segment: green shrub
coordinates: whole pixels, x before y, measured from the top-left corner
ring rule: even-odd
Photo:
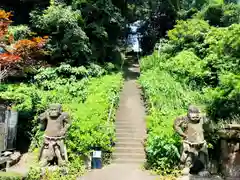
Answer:
[[[143,71],[153,69],[157,67],[157,66],[161,64],[159,63],[163,63],[163,60],[164,62],[166,58],[164,57],[166,56],[170,57],[169,56],[168,54],[159,54],[159,53],[155,51],[151,56],[147,56],[141,59],[141,63],[140,61],[141,65],[140,67],[141,71]]]
[[[146,147],[148,162],[148,167],[153,169],[162,174],[172,172],[176,166],[177,168],[179,155],[177,149],[179,146],[179,137],[175,135],[172,127],[174,119],[185,112],[186,114],[187,107],[190,103],[199,105],[209,116],[213,123],[222,120],[227,123],[229,119],[234,119],[239,114],[240,96],[240,81],[239,76],[240,70],[239,37],[239,5],[230,4],[226,5],[221,2],[212,3],[191,19],[178,21],[174,28],[168,32],[168,40],[160,40],[160,47],[152,55],[142,58],[140,66],[141,70],[140,83],[144,92],[148,107],[147,125],[148,129],[148,137]],[[211,145],[209,153],[212,158],[216,158],[217,144],[219,138],[216,133],[216,129],[214,128],[209,130],[205,133],[207,142]]]
[[[165,69],[169,72],[171,72],[172,76],[176,77],[179,80],[185,80],[187,84],[191,84],[192,87],[197,86],[195,87],[200,87],[204,86],[205,82],[204,82],[206,78],[210,73],[207,68],[207,62],[202,60],[198,57],[191,51],[181,51],[181,52],[176,55],[176,56],[171,58],[168,62],[163,65],[165,65]]]
[[[168,73],[166,71],[160,70],[156,67],[156,69],[143,70],[139,80],[145,95],[147,101],[148,111],[147,121],[148,137],[146,146],[147,156],[147,164],[148,168],[151,168],[162,174],[171,172],[177,167],[179,160],[179,154],[178,149],[180,145],[179,141],[179,137],[175,135],[173,128],[173,124],[174,120],[177,116],[181,115],[185,112],[187,108],[190,103],[199,103],[203,101],[199,93],[192,91],[187,87],[178,82]]]
[[[113,119],[115,112],[114,107],[112,117],[108,122],[108,114],[111,107],[112,100],[116,108],[118,101],[118,93],[122,84],[121,78],[121,74],[116,74],[118,75],[112,76],[108,75],[101,78],[92,79],[89,83],[88,88],[88,94],[87,98],[85,102],[81,104],[71,103],[66,107],[69,113],[70,111],[74,121],[69,133],[69,138],[68,145],[72,150],[76,152],[87,153],[95,148],[99,148],[107,152],[112,150],[111,144],[114,140],[114,130]]]
[[[203,51],[204,47],[203,44],[206,34],[210,29],[209,25],[206,21],[197,19],[192,19],[185,21],[181,21],[183,20],[178,21],[173,30],[168,31],[169,43],[175,45],[175,52],[178,51],[185,49],[193,48],[196,55],[200,57],[204,56],[204,52]]]
[[[240,93],[239,95],[240,89],[240,78],[239,74],[235,74],[227,72],[224,72],[226,73],[220,75],[220,82],[218,87],[214,88],[208,88],[204,89],[205,95],[207,97],[208,101],[208,113],[215,121],[231,119],[232,118],[240,113],[239,108],[238,108],[240,104]]]
[[[210,4],[205,10],[203,14],[203,19],[209,22],[210,25],[217,26],[221,26],[221,17],[223,17],[223,7],[222,9],[223,5],[221,4]]]
[[[202,17],[205,20],[209,22],[210,25],[218,27],[225,27],[229,26],[233,24],[238,24],[240,21],[240,14],[239,16],[240,10],[240,6],[239,4],[235,4],[231,3],[229,4],[210,4],[199,13],[201,18]]]
[[[71,67],[69,64],[61,64],[59,67],[55,68],[47,67],[49,68],[40,68],[37,73],[34,77],[34,82],[44,89],[47,90],[55,89],[56,85],[65,85],[73,83],[78,83],[78,86],[79,90],[83,87],[84,83],[86,83],[90,77],[99,77],[108,73],[109,71],[96,64],[90,63],[90,65],[88,66]],[[82,80],[81,83],[77,82],[78,79]],[[113,64],[112,66],[113,70],[115,68]],[[81,93],[81,91],[77,92]],[[54,83],[51,82],[54,81]]]
[[[0,172],[0,179],[5,180],[21,180],[22,178],[21,174],[17,173],[9,172]]]
[[[223,17],[221,17],[221,21],[224,27],[225,27],[229,26],[233,24],[237,24],[240,23],[240,5],[238,4],[229,4],[224,6],[223,7]]]
[[[240,50],[240,40],[239,36],[240,30],[239,32],[240,26],[239,24],[233,24],[228,28],[228,32],[227,33],[222,40],[223,49],[223,53],[226,55],[232,56],[238,58],[240,57],[239,48]]]
[[[67,135],[66,143],[68,148],[68,154],[70,162],[69,166],[71,173],[65,177],[60,177],[60,173],[51,174],[46,178],[59,179],[74,179],[82,173],[82,162],[79,158],[90,154],[90,152],[96,148],[100,148],[104,153],[112,151],[112,144],[115,139],[115,133],[113,123],[116,107],[118,103],[118,97],[122,84],[122,73],[108,75],[106,70],[97,65],[92,64],[87,67],[72,67],[66,64],[62,64],[60,67],[52,68],[40,69],[39,72],[35,77],[35,84],[26,84],[12,85],[10,84],[5,87],[0,95],[1,98],[10,100],[15,103],[15,107],[13,107],[19,111],[19,133],[25,133],[25,136],[32,139],[30,150],[33,150],[41,145],[43,133],[39,129],[37,118],[39,114],[46,110],[47,106],[52,103],[59,103],[63,105],[63,110],[69,113],[72,120],[72,124]],[[33,168],[29,179],[33,179],[37,174]],[[109,111],[113,104],[112,113],[109,120]]]
[[[72,10],[71,6],[67,6],[60,4],[50,6],[45,10],[41,13],[35,11],[31,13],[32,22],[37,31],[42,34],[46,34],[50,36],[49,48],[52,52],[52,61],[57,62],[61,60],[62,61],[73,64],[82,64],[89,60],[89,55],[91,55],[89,40],[82,28],[84,22],[81,16],[81,12],[77,10]]]
[[[206,61],[208,61],[209,65],[215,69],[219,72],[228,71],[235,72],[233,73],[239,72],[239,60],[238,60],[240,56],[239,51],[240,46],[239,34],[239,30],[240,26],[238,24],[234,24],[226,28],[212,28],[210,32],[206,35],[205,43],[208,47],[209,48],[205,50],[207,55],[205,58]]]
[[[163,49],[163,53],[159,55],[161,59],[157,58],[159,62],[157,66],[164,69],[169,66],[167,70],[178,73],[178,79],[182,79],[187,76],[187,83],[197,82],[197,84],[200,84],[199,88],[204,84],[213,86],[217,86],[219,82],[219,74],[225,71],[229,71],[235,73],[239,72],[239,41],[239,24],[234,24],[228,27],[221,28],[211,27],[205,22],[202,20],[192,19],[185,21],[181,21],[176,25],[174,29],[168,32],[169,41],[160,48]],[[157,59],[153,60],[147,63],[150,63],[154,62]],[[195,66],[190,65],[190,62],[195,64]],[[168,55],[163,54],[165,50]],[[171,53],[168,53],[170,49]]]
[[[29,35],[30,37],[32,33],[30,28],[26,25],[19,25],[17,26],[9,26],[8,30],[10,34],[12,34],[14,36],[14,40],[16,40],[16,41],[21,39],[25,39],[29,37]]]

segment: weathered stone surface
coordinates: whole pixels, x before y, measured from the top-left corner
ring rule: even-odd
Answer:
[[[19,161],[17,161],[19,162],[13,165],[14,166],[9,167],[8,172],[20,174],[23,178],[26,178],[28,174],[30,169],[33,165],[33,162],[37,161],[36,160],[36,155],[33,153],[24,153],[26,154],[21,154],[21,157]]]
[[[80,177],[76,180],[160,180],[160,178],[154,175],[151,175],[149,172],[141,170],[139,166],[136,164],[112,164],[108,166],[106,166],[102,169],[95,169],[86,174],[82,177]]]
[[[238,129],[234,128],[229,128],[229,125],[226,129],[222,129],[220,134],[221,138],[221,155],[220,157],[221,171],[225,177],[240,179],[240,138],[236,138],[238,137],[236,136],[240,134]],[[223,131],[227,132],[226,133],[227,134],[223,134]],[[239,126],[235,126],[233,127],[237,127]]]
[[[190,105],[189,108],[187,115],[182,117],[178,117],[175,121],[174,124],[174,128],[177,133],[182,137],[182,153],[180,161],[184,168],[182,172],[183,175],[186,175],[190,173],[197,174],[204,176],[208,176],[210,172],[206,171],[208,163],[208,153],[207,144],[204,138],[204,132],[203,125],[206,121],[207,119],[202,116],[201,117],[200,110],[196,107]]]
[[[21,157],[21,153],[16,151],[14,152],[10,155],[11,162],[10,165],[14,165],[14,164],[18,163]]]
[[[177,178],[177,180],[222,180],[224,179],[219,176],[217,176],[203,177],[195,175],[188,175],[186,176],[182,176]]]
[[[40,152],[40,164],[43,168],[53,161],[54,161],[55,156],[57,158],[57,162],[56,162],[59,166],[63,166],[67,160],[66,147],[64,144],[64,141],[65,135],[70,125],[70,121],[68,113],[64,112],[62,112],[62,108],[60,104],[53,104],[48,107],[50,108],[46,110],[46,111],[39,116],[40,121],[42,126],[42,129],[46,132],[44,133],[45,137],[44,142]]]

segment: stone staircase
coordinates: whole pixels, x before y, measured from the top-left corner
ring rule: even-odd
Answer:
[[[137,84],[135,80],[128,79],[126,80],[122,91],[120,96],[120,100],[119,107],[116,114],[116,123],[115,121],[116,129],[116,135],[117,139],[115,147],[115,150],[113,154],[113,163],[120,164],[143,164],[145,161],[145,153],[143,145],[144,139],[146,137],[145,114],[145,109],[143,103],[141,99],[140,90],[137,86]],[[134,72],[134,68],[132,71]]]
[[[145,159],[145,154],[142,142],[143,142],[143,138],[141,138],[141,136],[137,134],[135,134],[128,128],[124,129],[121,125],[117,125],[116,127],[116,131],[117,141],[115,146],[115,150],[113,154],[114,163],[144,163]]]
[[[124,86],[122,92],[120,96],[120,100],[119,107],[116,114],[116,131],[117,141],[115,146],[115,150],[113,154],[114,161],[108,166],[106,166],[99,170],[95,170],[91,171],[87,174],[80,179],[82,180],[156,180],[158,177],[149,174],[148,172],[141,169],[138,166],[145,162],[145,157],[144,148],[142,142],[146,136],[145,113],[145,109],[143,103],[141,99],[141,94],[140,90],[137,86],[136,77],[139,73],[138,65],[133,64],[126,70],[126,74]]]

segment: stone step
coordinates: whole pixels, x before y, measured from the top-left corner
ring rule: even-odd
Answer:
[[[134,122],[133,121],[129,121],[129,119],[125,118],[123,119],[117,119],[114,123],[117,125],[122,125],[129,124],[133,124]]]
[[[119,126],[115,126],[116,131],[119,131],[117,130],[121,131],[125,130],[136,131],[143,131],[144,132],[142,129],[133,127],[134,126],[125,126],[127,127]]]
[[[144,125],[145,122],[143,120],[142,122],[136,121],[131,121],[127,120],[130,118],[126,118],[126,119],[117,120],[114,124],[117,126],[126,126],[139,127],[139,125]]]
[[[135,129],[131,127],[129,128],[118,128],[117,126],[116,131],[116,133],[130,133],[135,134],[133,133],[138,133],[141,134],[139,133],[143,134],[145,132],[141,129]]]
[[[116,142],[115,149],[119,147],[132,148],[130,147],[139,148],[143,148],[143,145],[141,143],[131,142],[118,142],[117,144]]]
[[[116,142],[117,143],[121,142],[122,144],[122,142],[131,143],[137,143],[140,144],[138,143],[142,144],[144,139],[143,138],[139,138],[125,137],[117,137]]]
[[[123,117],[125,118],[117,119],[115,122],[116,125],[123,124],[133,124],[137,125],[139,122],[134,121],[130,121],[128,117]]]
[[[145,130],[145,125],[143,124],[139,124],[139,122],[133,122],[131,123],[124,121],[116,123],[114,123],[114,124],[117,129],[118,127],[125,128],[131,128],[129,127],[136,129],[134,128],[138,129],[142,129]]]
[[[112,161],[114,162],[112,163],[121,164],[142,164],[147,160],[143,159],[116,159]]]
[[[141,129],[138,127],[139,126],[133,123],[115,123],[115,127],[118,128],[129,128],[136,129],[134,128]]]
[[[122,137],[137,138],[143,138],[143,136],[144,136],[142,132],[135,132],[131,133],[127,132],[116,132],[116,136],[117,138]]]
[[[123,153],[122,152],[120,153],[114,152],[113,155],[113,159],[119,159],[117,158],[122,159],[145,159],[145,153],[136,153],[132,152],[131,154],[131,152]]]
[[[128,123],[120,123],[116,124],[115,122],[115,127],[118,128],[130,128],[134,129],[145,130],[144,126],[137,125],[134,123],[130,123],[132,124]]]
[[[126,152],[135,153],[145,153],[144,148],[143,147],[139,148],[141,147],[116,147],[115,150],[116,153],[128,153]]]

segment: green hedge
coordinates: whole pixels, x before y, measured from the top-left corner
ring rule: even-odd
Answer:
[[[210,15],[216,15],[215,10],[210,12],[210,5],[207,12],[205,8],[197,15],[191,19],[178,21],[174,28],[168,32],[168,40],[160,40],[160,48],[150,56],[142,58],[141,63],[141,75],[139,81],[143,89],[148,106],[148,115],[147,119],[148,129],[148,137],[146,147],[148,158],[148,166],[162,174],[171,172],[178,166],[179,156],[177,149],[179,146],[179,137],[174,134],[173,127],[173,120],[178,116],[186,112],[189,104],[194,104],[199,105],[204,112],[210,117],[213,123],[221,122],[220,120],[227,122],[235,119],[239,112],[240,77],[239,60],[240,56],[239,51],[240,47],[239,34],[239,26],[237,18],[235,13],[239,10],[239,5],[212,5],[211,8],[220,7],[223,12],[223,16],[219,18],[224,19],[224,27],[216,27],[210,22],[205,21],[204,18],[210,20]],[[214,158],[218,138],[214,128],[206,132],[206,138],[213,149],[210,154],[211,158]],[[205,16],[198,16],[203,13]],[[230,18],[230,20],[225,19]]]
[[[19,133],[25,134],[26,138],[31,134],[31,149],[33,150],[41,145],[42,141],[42,133],[39,129],[37,118],[39,114],[45,110],[50,103],[61,103],[63,107],[63,110],[69,113],[72,120],[72,124],[67,135],[66,143],[68,148],[70,174],[64,178],[67,179],[73,179],[82,174],[82,161],[80,157],[87,155],[89,155],[90,151],[97,147],[102,149],[105,152],[112,152],[112,144],[115,139],[115,129],[113,125],[114,118],[119,96],[123,81],[122,74],[120,73],[115,73],[107,74],[110,72],[96,65],[92,65],[85,69],[81,68],[83,67],[76,68],[66,65],[62,65],[62,66],[55,68],[40,69],[38,74],[35,77],[35,84],[5,84],[0,95],[2,99],[8,99],[16,103],[15,108],[20,112],[19,123]],[[37,170],[32,170],[29,179],[36,179],[39,174]],[[59,178],[59,173],[54,175],[50,174],[48,178],[57,179]],[[108,119],[111,106],[113,109],[110,118]]]
[[[172,172],[177,166],[179,161],[179,155],[178,151],[179,145],[179,137],[174,133],[173,126],[174,119],[178,116],[186,113],[187,106],[191,103],[198,103],[202,100],[200,94],[191,90],[186,86],[177,81],[167,72],[156,68],[151,70],[142,71],[139,81],[144,93],[147,103],[148,109],[147,124],[148,136],[146,145],[147,159],[147,168],[153,169],[159,173],[163,174]],[[141,62],[144,63],[150,59],[146,58]]]
[[[111,144],[115,139],[114,127],[113,123],[115,112],[116,107],[118,103],[118,94],[120,90],[122,83],[122,77],[120,73],[115,75],[107,75],[99,78],[95,78],[90,81],[87,89],[87,97],[85,102],[80,104],[72,103],[65,106],[67,111],[71,114],[74,121],[70,130],[68,138],[68,146],[74,151],[83,153],[88,152],[94,147],[100,147],[104,151],[112,151]],[[108,122],[108,115],[113,101],[114,104],[111,118],[110,118]]]

